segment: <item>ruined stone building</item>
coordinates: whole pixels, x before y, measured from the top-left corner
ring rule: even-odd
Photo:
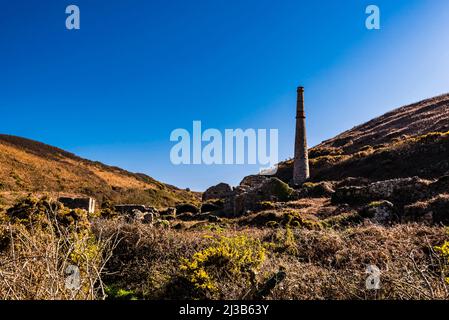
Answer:
[[[65,197],[61,197],[57,200],[61,203],[66,207],[72,209],[81,209],[85,210],[89,213],[94,213],[95,211],[95,206],[96,202],[95,199],[88,197],[90,198],[81,198]]]

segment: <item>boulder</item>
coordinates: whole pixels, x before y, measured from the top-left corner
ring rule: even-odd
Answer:
[[[213,199],[223,199],[230,196],[232,192],[232,188],[228,184],[224,183],[220,183],[216,185],[209,188],[203,193],[202,197],[202,201],[205,201]]]
[[[372,221],[379,224],[387,224],[397,220],[397,216],[394,211],[394,206],[391,202],[384,200],[380,201],[376,201],[371,203],[362,209],[362,214],[361,212],[362,217],[368,218]]]
[[[255,188],[260,186],[262,184],[269,179],[269,177],[262,175],[248,175],[250,176],[246,176],[240,183],[240,186],[246,186],[251,188]]]
[[[371,182],[369,179],[361,177],[348,177],[338,182],[337,185],[338,188],[342,187],[355,186],[365,186],[371,183]]]
[[[137,209],[134,209],[130,214],[126,215],[126,217],[127,221],[132,222],[141,221],[139,222],[143,221],[145,214],[145,213]]]
[[[277,178],[270,178],[264,182],[257,188],[253,189],[257,195],[262,197],[261,201],[265,200],[282,201],[287,201],[293,192],[293,189],[289,187],[286,183]]]
[[[277,178],[273,177],[266,180],[260,185],[254,188],[250,188],[242,186],[235,189],[233,196],[229,198],[225,205],[225,209],[232,210],[234,216],[242,215],[249,211],[256,211],[261,209],[260,205],[263,201],[280,202],[288,201],[293,193],[294,190],[288,186],[288,185]]]

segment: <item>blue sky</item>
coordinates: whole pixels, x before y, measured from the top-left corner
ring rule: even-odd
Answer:
[[[246,175],[257,171],[253,165],[173,166],[168,155],[174,143],[169,140],[171,131],[177,128],[191,129],[193,120],[201,120],[204,128],[279,128],[279,159],[287,159],[293,154],[296,85],[305,85],[308,138],[311,146],[396,107],[449,91],[449,4],[446,0],[314,1],[221,0],[169,1],[130,0],[100,1],[75,0],[68,2],[59,0],[33,1],[16,0],[2,3],[0,10],[0,132],[27,137],[66,149],[84,157],[138,172],[143,172],[165,182],[199,191],[222,181],[235,185]],[[71,4],[79,5],[81,12],[81,29],[73,32],[65,29],[65,7]],[[365,25],[365,7],[370,4],[377,4],[381,11],[381,30],[366,30]]]

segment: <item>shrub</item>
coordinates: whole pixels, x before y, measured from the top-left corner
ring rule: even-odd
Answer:
[[[37,198],[29,196],[20,200],[5,212],[7,216],[11,221],[13,223],[18,223],[23,224],[29,227],[35,225],[46,227],[52,226],[55,227],[62,225],[79,231],[88,229],[90,225],[87,212],[80,209],[76,209],[72,210],[64,207],[61,203],[55,201],[47,197]]]
[[[325,155],[327,156],[322,156],[315,158],[309,160],[310,165],[314,167],[328,167],[333,165],[348,158],[348,156],[342,155]]]
[[[119,288],[115,286],[109,286],[105,288],[105,292],[108,300],[138,300],[138,296],[136,295],[134,291],[125,289]]]
[[[221,237],[210,246],[205,249],[195,253],[191,259],[181,259],[180,270],[184,279],[193,287],[194,291],[201,296],[212,296],[218,291],[218,287],[217,283],[222,277],[227,275],[234,280],[248,279],[253,271],[259,268],[265,259],[266,251],[259,240],[252,239],[245,236],[237,236],[235,237]]]
[[[0,278],[0,299],[95,299],[103,297],[102,282],[101,277],[103,268],[112,251],[113,240],[93,235],[86,211],[80,210],[70,210],[46,197],[40,198],[34,198],[30,196],[19,201],[8,210],[6,219],[0,225],[0,270],[4,276]],[[69,280],[79,281],[79,285],[71,286],[66,285]],[[75,274],[79,274],[79,278],[68,278]]]
[[[266,182],[262,185],[263,193],[276,197],[279,201],[288,201],[294,190],[288,186],[289,185],[285,183],[279,179],[275,178],[271,178]]]
[[[443,272],[446,276],[446,282],[449,283],[449,241],[446,241],[440,246],[435,247],[435,249],[441,256],[445,261],[444,262]]]
[[[310,197],[328,197],[332,195],[335,191],[334,191],[332,183],[324,181],[316,183],[312,182],[307,182],[302,185],[302,192],[305,196]]]
[[[262,201],[258,203],[258,208],[261,210],[271,210],[276,208],[275,204],[273,202],[269,201]]]
[[[361,223],[363,219],[360,214],[356,211],[352,211],[354,212],[348,212],[333,216],[327,218],[322,221],[322,225],[328,228],[339,227],[339,228],[354,225]]]

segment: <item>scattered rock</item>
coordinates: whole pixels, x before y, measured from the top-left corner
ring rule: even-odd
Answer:
[[[422,199],[429,195],[430,191],[429,189],[430,181],[421,179],[418,177],[414,177],[410,178],[405,178],[374,182],[366,186],[353,186],[337,188],[335,192],[332,196],[332,203],[343,203],[354,204],[367,203],[379,200],[388,200],[400,204],[404,204],[413,202],[417,200]]]
[[[338,182],[336,186],[339,188],[343,187],[354,186],[365,186],[371,183],[371,182],[369,179],[361,177],[357,178],[358,177],[348,177]]]
[[[128,215],[132,214],[134,210],[138,210],[144,213],[156,213],[158,212],[156,208],[143,205],[135,204],[123,204],[119,205],[114,205],[114,210],[119,213],[124,215]]]

